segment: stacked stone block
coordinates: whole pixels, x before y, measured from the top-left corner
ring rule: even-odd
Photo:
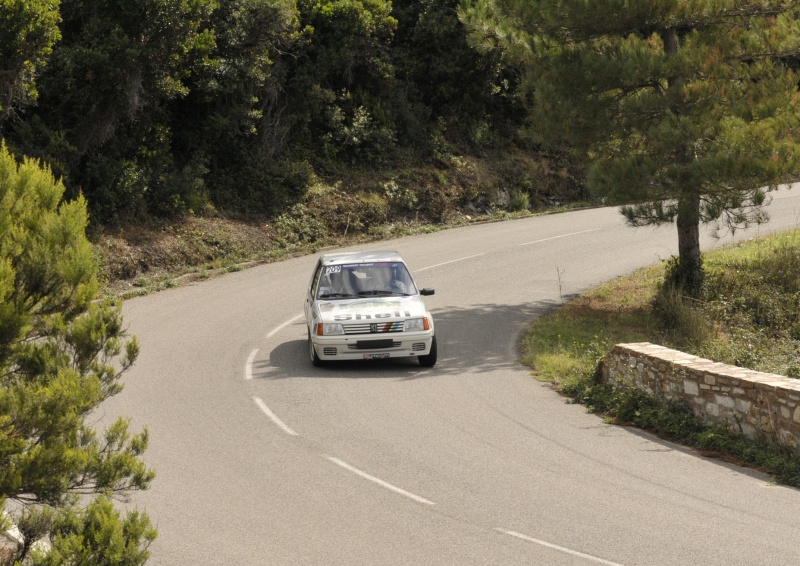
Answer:
[[[728,425],[752,438],[763,438],[783,444],[800,455],[800,381],[775,374],[762,373],[712,361],[650,343],[617,344],[600,363],[604,381],[612,385],[636,388],[662,401],[677,399],[685,400],[696,414],[705,421]]]

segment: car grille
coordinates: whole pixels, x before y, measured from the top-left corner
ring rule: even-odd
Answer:
[[[348,344],[348,346],[347,346],[349,350],[354,350],[365,349],[363,348],[359,348],[357,344]],[[402,344],[403,343],[399,342],[393,341],[391,347],[394,348],[399,348]],[[379,348],[382,349],[384,348]]]
[[[402,332],[404,327],[404,321],[395,321],[393,322],[361,323],[344,325],[344,332],[346,335],[361,334],[369,334],[395,332]]]
[[[425,349],[425,344],[423,343],[415,343],[413,344],[412,345],[412,351],[424,351]]]
[[[337,355],[337,348],[335,347],[324,347],[323,350],[324,355],[333,356]]]

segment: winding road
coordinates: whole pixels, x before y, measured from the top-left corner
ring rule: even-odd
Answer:
[[[118,415],[130,416],[135,431],[147,425],[152,441],[144,459],[158,472],[151,490],[134,495],[133,505],[147,512],[160,532],[148,564],[161,566],[396,565],[788,565],[800,563],[800,491],[771,484],[766,476],[710,459],[637,430],[610,425],[537,382],[518,361],[517,341],[529,321],[593,286],[676,254],[676,227],[630,229],[611,207],[471,226],[365,246],[356,249],[397,249],[406,258],[420,285],[437,289],[425,302],[435,315],[440,362],[427,370],[412,362],[350,363],[315,369],[308,360],[302,304],[316,256],[288,259],[125,302],[124,319],[141,343],[141,357],[125,378],[125,391],[102,406],[99,424]],[[736,240],[800,225],[800,187],[773,193],[769,225],[736,233]],[[718,241],[704,236],[704,249],[732,242],[730,237]]]

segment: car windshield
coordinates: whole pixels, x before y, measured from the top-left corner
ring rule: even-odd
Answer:
[[[370,296],[400,296],[416,294],[417,292],[406,266],[401,262],[376,262],[325,266],[321,269],[316,298],[321,299],[331,299],[350,298]]]

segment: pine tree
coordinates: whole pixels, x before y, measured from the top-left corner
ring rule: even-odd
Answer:
[[[148,443],[147,431],[131,435],[127,420],[120,419],[100,434],[91,427],[90,415],[102,401],[121,391],[120,376],[138,356],[138,343],[126,334],[119,304],[106,300],[98,301],[98,262],[85,235],[88,218],[83,198],[63,203],[64,186],[31,159],[19,164],[4,146],[0,144],[0,503],[11,499],[21,511],[13,517],[27,540],[18,558],[22,559],[36,540],[50,532],[55,549],[70,539],[75,547],[91,548],[89,521],[101,522],[105,532],[121,534],[135,525],[136,541],[126,546],[134,556],[143,553],[155,534],[146,517],[137,515],[123,523],[107,506],[106,498],[148,487],[154,475],[140,458]],[[70,563],[122,564],[135,562],[107,561],[88,562],[77,556]],[[101,496],[84,511],[78,506],[96,493]]]
[[[475,42],[484,48],[500,48],[527,70],[527,87],[532,96],[530,135],[542,144],[566,146],[590,161],[588,187],[614,204],[620,204],[629,224],[637,226],[676,222],[678,233],[678,280],[688,291],[697,288],[702,276],[699,242],[699,224],[710,223],[730,230],[768,220],[763,207],[767,191],[797,178],[800,159],[797,138],[800,115],[797,74],[794,67],[800,50],[800,6],[792,0],[592,0],[462,0],[461,17],[472,28]]]

